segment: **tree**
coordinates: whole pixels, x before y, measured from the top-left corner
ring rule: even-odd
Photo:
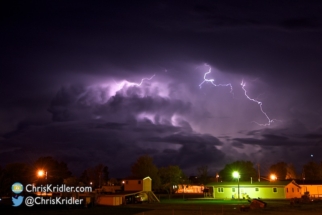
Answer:
[[[85,169],[81,175],[79,180],[81,181],[79,182],[85,185],[89,185],[90,183],[90,178],[88,174],[87,169],[86,171]]]
[[[108,185],[113,186],[120,186],[121,184],[121,182],[115,178],[112,178],[108,181]]]
[[[303,169],[305,178],[307,180],[322,180],[322,163],[319,163],[313,162],[312,161],[304,165]]]
[[[62,182],[68,186],[76,186],[80,185],[78,179],[75,177],[71,177],[64,179],[64,182]]]
[[[272,173],[276,175],[278,179],[284,180],[287,179],[296,179],[296,172],[294,167],[293,164],[288,164],[284,162],[279,162],[275,164],[273,164],[270,168],[270,173]]]
[[[0,196],[4,195],[6,192],[6,187],[7,189],[6,184],[6,180],[5,173],[4,169],[0,166]]]
[[[249,161],[235,161],[235,162],[228,164],[227,164],[223,170],[221,170],[219,174],[223,181],[233,181],[232,173],[235,171],[238,171],[240,175],[240,181],[250,181],[251,176],[253,179],[258,178],[258,175],[253,163]]]
[[[87,168],[82,174],[80,178],[81,182],[87,185],[91,182],[94,187],[98,187],[99,188],[104,185],[108,183],[109,176],[108,167],[100,163],[100,164],[97,165],[93,167]]]
[[[287,172],[285,179],[295,179],[297,178],[297,174],[295,168],[293,164],[289,163],[289,165],[288,163],[286,167],[287,169],[286,173]]]
[[[103,179],[103,175],[104,165],[102,164],[97,164],[97,165],[93,167],[87,168],[86,172],[83,173],[87,175],[82,175],[84,179],[89,179],[89,182],[92,182],[93,187],[97,187],[100,188],[103,184],[102,185]],[[88,181],[87,182],[88,184]]]
[[[284,180],[286,177],[287,172],[286,167],[287,164],[284,162],[278,162],[278,163],[271,165],[269,169],[271,174],[275,174],[278,179]]]
[[[183,173],[179,167],[177,166],[169,166],[167,167],[163,167],[159,169],[159,173],[161,181],[161,188],[167,191],[169,195],[169,199],[170,198],[170,194],[174,193],[174,192],[182,182],[182,178],[184,177]]]
[[[153,158],[147,155],[145,155],[140,157],[139,157],[136,162],[132,165],[131,170],[133,176],[143,178],[149,176],[152,180],[152,188],[154,189],[158,189],[160,185],[160,177],[158,174],[158,169],[153,162]]]
[[[188,176],[187,176],[182,172],[179,182],[179,186],[181,186],[184,192],[185,186],[187,186],[191,184],[191,183]],[[184,198],[185,192],[181,193],[183,194],[183,200]]]
[[[208,167],[209,166],[202,166],[197,168],[198,174],[199,182],[204,185],[208,184],[210,182],[210,178],[211,178],[209,174]]]
[[[106,165],[103,169],[102,175],[103,174],[102,178],[103,180],[103,184],[106,184],[104,185],[108,184],[109,180],[109,173],[108,168]]]
[[[12,164],[7,164],[4,169],[0,169],[0,194],[6,194],[11,193],[11,185],[16,182],[20,182],[24,185],[33,183],[32,182],[31,172],[31,168],[28,164],[22,163],[10,163]]]

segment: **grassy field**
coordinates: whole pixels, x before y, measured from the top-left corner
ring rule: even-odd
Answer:
[[[279,201],[267,200],[267,207],[263,209],[258,209],[247,212],[242,212],[238,209],[243,205],[249,205],[248,201],[242,200],[241,201],[235,200],[225,200],[203,199],[183,199],[178,197],[170,199],[166,198],[161,198],[161,203],[154,203],[136,204],[117,206],[98,206],[90,208],[76,208],[54,207],[42,206],[44,207],[33,207],[29,208],[25,207],[19,207],[15,208],[11,206],[0,207],[0,214],[35,214],[40,215],[45,214],[54,215],[99,215],[103,214],[110,215],[183,215],[224,215],[247,214],[258,214],[263,215],[267,214],[292,215],[307,215],[322,214],[322,204],[320,203],[302,204],[291,206],[288,201],[282,200]]]
[[[172,200],[164,200],[159,204],[136,205],[128,206],[131,207],[139,208],[143,207],[150,210],[143,212],[137,214],[146,215],[159,215],[163,214],[176,215],[223,215],[248,214],[278,214],[303,215],[322,214],[322,204],[303,204],[294,206],[290,206],[289,201],[266,201],[268,205],[263,209],[250,210],[249,212],[241,212],[240,209],[241,205],[247,206],[250,204],[246,201],[226,200],[180,200],[176,199]]]

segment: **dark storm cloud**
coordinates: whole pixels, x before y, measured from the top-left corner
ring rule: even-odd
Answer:
[[[318,19],[314,17],[312,18],[306,17],[308,18],[298,18],[288,19],[281,22],[281,26],[287,29],[307,29],[321,28],[321,20]]]
[[[70,162],[73,167],[84,166],[101,161],[111,166],[114,172],[128,172],[131,163],[141,154],[151,154],[160,165],[179,164],[187,170],[194,171],[196,166],[205,164],[221,166],[235,159],[249,159],[266,162],[268,158],[295,160],[302,156],[304,163],[313,152],[319,153],[322,121],[321,84],[322,59],[321,2],[281,1],[277,3],[258,1],[212,1],[192,2],[160,1],[141,4],[125,2],[89,2],[59,1],[47,2],[13,1],[1,7],[2,26],[1,59],[0,127],[1,161],[8,162],[18,155],[19,159],[33,160],[40,155],[51,154]],[[258,104],[246,99],[240,86],[242,79],[246,82],[249,95],[263,102],[263,109],[270,117],[278,120],[269,127],[261,127],[251,121],[265,122],[266,118],[260,111]],[[200,89],[199,85],[207,68],[203,64],[208,63],[214,70],[207,78],[212,78],[218,83],[233,83],[234,96],[227,89],[214,87],[208,83]],[[116,88],[113,84],[126,80],[138,83],[143,77],[150,77],[154,74],[155,78],[142,87],[128,86]]]
[[[223,165],[223,158],[225,158],[225,154],[216,148],[212,145],[203,143],[197,144],[185,144],[178,150],[164,150],[163,153],[157,155],[155,159],[159,162],[163,161],[167,165],[178,165],[186,171],[190,173],[190,174],[196,172],[197,167],[208,165],[212,162],[215,166]]]
[[[322,139],[322,134],[312,133],[310,134],[308,134],[304,136],[304,138],[311,139]]]
[[[232,146],[238,148],[243,149],[244,147],[243,143],[238,142],[234,142],[233,141]]]
[[[287,3],[285,1],[279,2],[278,6],[267,2],[245,1],[224,1],[220,2],[216,1],[204,1],[201,3],[195,3],[191,2],[180,6],[183,10],[173,10],[176,6],[179,7],[179,4],[174,2],[168,2],[163,4],[163,7],[157,7],[160,11],[169,13],[168,19],[175,19],[177,22],[168,22],[167,18],[161,20],[157,19],[153,21],[165,29],[172,29],[170,30],[180,29],[204,32],[215,31],[219,31],[223,28],[250,28],[273,28],[283,30],[297,30],[321,28],[321,18],[319,14],[320,4],[315,2],[310,7],[306,7],[301,1],[297,2]],[[183,23],[182,19],[189,20]]]
[[[280,141],[285,141],[289,139],[289,138],[277,135],[269,134],[265,134],[261,135],[267,140]]]
[[[125,123],[120,123],[110,122],[106,122],[108,123],[104,123],[96,125],[95,129],[96,128],[106,129],[117,130],[122,130],[124,126],[128,125]]]
[[[208,135],[201,135],[192,133],[178,136],[176,132],[182,132],[179,127],[156,125],[146,122],[134,122],[125,124],[115,123],[94,120],[92,121],[81,121],[73,122],[53,123],[47,126],[36,126],[30,127],[23,132],[15,136],[2,141],[3,147],[1,151],[1,163],[14,154],[17,162],[21,160],[26,160],[31,163],[40,155],[50,155],[68,162],[71,169],[78,173],[88,166],[94,165],[100,162],[108,165],[112,174],[119,176],[125,176],[130,174],[130,167],[133,163],[140,155],[149,154],[155,158],[157,166],[178,165],[185,170],[195,169],[200,165],[205,165],[209,162],[214,162],[224,157],[223,153],[216,149],[215,145],[221,144],[217,139]],[[162,143],[148,140],[151,135],[155,136],[166,136],[166,138],[162,138]],[[151,130],[140,129],[140,133],[136,132],[133,128],[147,127],[147,123]],[[163,127],[164,132],[159,133],[160,127]],[[198,141],[187,142],[187,138]],[[28,139],[28,143],[20,141]]]
[[[287,135],[289,136],[284,136],[276,135],[276,134],[281,133],[285,133],[285,130],[281,131],[277,130],[272,130],[268,131],[272,134],[267,134],[267,130],[264,130],[255,132],[256,133],[256,137],[250,138],[235,138],[233,139],[234,143],[238,146],[240,146],[240,144],[252,145],[256,145],[261,147],[264,149],[270,149],[270,147],[280,147],[284,149],[295,147],[297,150],[301,150],[305,149],[306,150],[311,147],[318,147],[319,139],[321,139],[321,134],[314,133],[307,134],[303,136],[299,135],[297,136]]]
[[[72,86],[67,88],[63,87],[56,95],[52,102],[48,110],[52,113],[54,121],[66,121],[82,119],[101,118],[110,118],[122,120],[133,118],[140,113],[151,113],[164,116],[171,116],[176,113],[183,114],[189,113],[191,109],[191,104],[177,99],[162,98],[153,92],[143,92],[143,90],[136,86],[127,88],[122,91],[118,91],[114,96],[109,97],[107,93],[110,89],[97,87],[86,89],[83,87]],[[144,93],[144,97],[140,95]]]
[[[269,166],[279,161],[281,161],[289,163],[293,163],[296,168],[298,172],[302,171],[301,167],[308,161],[315,161],[320,162],[321,152],[321,134],[317,133],[310,133],[295,135],[291,133],[286,129],[265,129],[259,130],[253,132],[249,132],[250,136],[254,137],[238,138],[234,138],[231,145],[237,148],[242,150],[242,152],[246,153],[245,156],[252,155],[252,160],[256,160],[256,162],[261,163],[264,169],[269,169]],[[285,134],[282,136],[279,134]]]

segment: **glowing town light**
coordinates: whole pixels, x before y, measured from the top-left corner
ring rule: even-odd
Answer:
[[[46,174],[45,173],[43,170],[39,170],[37,173],[37,175],[40,177],[42,177]]]
[[[268,121],[268,123],[264,124],[260,124],[254,121],[253,122],[261,126],[270,126],[271,124],[272,123],[276,120],[274,119],[270,119],[268,115],[267,116],[266,112],[263,111],[262,106],[262,102],[256,100],[251,98],[247,95],[247,92],[245,88],[246,84],[243,80],[241,83],[242,88],[244,91],[246,98],[258,104],[260,107],[261,112],[264,114]]]
[[[240,176],[239,172],[235,171],[233,173],[233,178],[239,179],[240,177]]]
[[[206,64],[206,66],[210,67],[209,68],[208,73],[207,71],[204,75],[204,79],[203,82],[199,84],[200,89],[204,83],[207,82],[208,82],[217,87],[219,86],[223,86],[227,87],[229,86],[231,90],[230,89],[230,93],[234,94],[233,93],[233,89],[231,84],[230,83],[228,84],[217,84],[213,83],[215,82],[215,79],[207,79],[206,77],[210,72],[211,74],[211,68],[210,66]]]
[[[238,171],[234,171],[232,175],[233,175],[233,178],[236,178],[238,181],[238,201],[240,198],[240,188],[239,183],[240,175]]]
[[[277,180],[277,178],[275,174],[271,174],[270,177],[271,181],[273,181]]]

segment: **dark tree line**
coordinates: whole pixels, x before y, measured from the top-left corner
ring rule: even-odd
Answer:
[[[311,180],[322,180],[322,162],[320,163],[311,161],[305,164],[302,169],[301,173],[297,174],[294,165],[290,163],[280,162],[274,164],[270,166],[269,170],[269,174],[274,174],[277,178],[277,180],[288,180],[292,179]],[[221,180],[226,181],[233,181],[234,179],[232,175],[233,171],[238,171],[240,175],[240,181],[249,181],[251,177],[254,180],[258,180],[259,177],[265,180],[270,180],[268,176],[262,177],[258,172],[255,165],[249,161],[236,161],[226,165],[224,169],[220,171],[219,175],[220,175]]]
[[[94,167],[88,168],[83,172],[80,178],[80,181],[85,185],[89,185],[90,183],[93,187],[97,187],[99,188],[105,185],[108,185],[109,181],[109,174],[108,167],[103,165],[104,164],[99,164],[95,166]]]
[[[94,188],[107,184],[109,177],[108,167],[101,164],[91,168],[86,169],[83,174],[80,178],[73,176],[71,172],[68,168],[67,163],[57,160],[49,156],[38,158],[35,162],[31,164],[21,163],[10,163],[3,167],[0,166],[0,195],[9,195],[11,192],[11,185],[16,182],[20,182],[24,185],[33,183],[37,185],[44,184],[48,184],[59,185],[63,184],[77,186],[84,186],[90,185],[91,181]],[[38,174],[42,170],[42,175]]]
[[[242,181],[249,181],[251,177],[253,180],[257,180],[258,179],[258,175],[257,171],[254,167],[254,165],[252,162],[248,161],[237,161],[226,165],[224,169],[219,172],[219,177],[220,175],[221,180],[226,181],[230,181],[237,180],[232,177],[233,172],[236,171],[240,174],[240,176],[239,180]]]
[[[131,170],[132,172],[132,176],[137,177],[143,178],[149,176],[152,180],[152,188],[155,190],[162,190],[166,191],[169,195],[175,192],[180,184],[187,184],[188,180],[187,178],[179,167],[180,166],[172,165],[165,167],[157,168],[155,164],[154,165],[153,160],[149,155],[145,155],[138,158],[136,162],[132,166]]]
[[[84,186],[90,185],[94,188],[99,188],[105,185],[120,185],[120,181],[109,177],[109,171],[107,166],[101,164],[85,169],[80,178],[76,177],[69,171],[67,163],[57,160],[52,157],[39,157],[33,164],[19,163],[11,163],[4,166],[0,166],[0,194],[7,194],[11,192],[11,185],[16,182],[27,184],[35,183],[42,184],[46,183],[51,184],[62,184]],[[191,183],[189,179],[178,166],[172,165],[165,167],[157,168],[150,156],[145,155],[138,158],[136,162],[132,165],[131,171],[133,177],[139,177],[143,178],[147,176],[152,177],[152,185],[154,190],[162,190],[166,191],[170,194],[175,192],[180,185],[187,185],[193,183],[204,185],[217,180],[215,172],[211,173],[208,166],[202,166],[197,168],[198,174]],[[289,163],[281,162],[276,163],[270,166],[269,172],[276,175],[278,180],[296,179],[307,180],[322,180],[322,163],[310,161],[304,165],[300,174],[297,174],[293,165]],[[239,181],[249,181],[251,177],[255,182],[259,176],[256,166],[251,161],[235,161],[225,166],[219,173],[219,177],[220,181],[231,181],[235,180],[232,175],[233,171],[238,171],[240,175]],[[38,170],[42,170],[46,173],[41,176],[37,175]]]

